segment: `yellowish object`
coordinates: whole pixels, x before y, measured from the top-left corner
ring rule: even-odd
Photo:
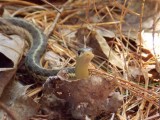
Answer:
[[[81,50],[80,48],[79,54],[76,59],[75,74],[77,79],[82,79],[90,77],[89,76],[89,71],[88,70],[89,64],[93,58],[94,56],[93,52],[92,54],[92,49],[90,48],[82,48]]]

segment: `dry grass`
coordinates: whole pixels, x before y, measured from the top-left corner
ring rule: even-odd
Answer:
[[[22,17],[27,20],[32,22],[41,28],[48,37],[48,51],[53,51],[57,54],[60,55],[64,62],[63,67],[75,65],[75,58],[77,49],[86,45],[91,46],[96,54],[96,56],[93,62],[93,66],[95,67],[94,72],[96,71],[96,74],[113,77],[116,77],[119,81],[120,85],[118,89],[124,96],[124,103],[117,113],[118,118],[122,120],[130,119],[131,120],[145,119],[150,120],[158,119],[159,95],[159,79],[155,78],[153,74],[158,72],[150,73],[153,77],[149,77],[149,72],[145,68],[146,66],[151,64],[156,64],[156,58],[152,56],[152,58],[146,60],[140,55],[143,53],[142,42],[141,38],[139,39],[135,36],[131,35],[132,31],[143,31],[142,21],[144,21],[149,17],[158,12],[159,8],[159,1],[153,1],[151,2],[146,0],[146,4],[148,2],[157,8],[148,15],[146,11],[143,9],[145,4],[138,2],[139,8],[134,11],[126,7],[129,3],[131,6],[135,4],[134,2],[121,4],[114,0],[97,0],[89,1],[91,0],[83,1],[84,0],[69,1],[65,2],[61,1],[54,2],[50,0],[50,3],[45,1],[40,4],[29,1],[15,0],[1,0],[1,9],[5,8],[4,9],[3,16],[11,16]],[[105,44],[108,44],[110,51],[115,51],[115,56],[108,54],[104,54],[109,52],[104,48],[107,46],[103,46],[96,40],[97,31],[102,29],[112,31],[116,36],[111,38],[105,37],[106,41],[107,40]],[[132,77],[132,73],[129,71],[130,67],[134,67],[140,71],[137,76]],[[126,22],[126,17],[129,13],[132,16],[136,16],[138,19],[128,19],[129,27],[124,25]],[[140,40],[140,46],[137,45],[136,40]],[[113,61],[111,59],[107,59],[111,56],[113,56]],[[118,63],[116,62],[122,59],[122,63]],[[131,29],[132,25],[138,27]],[[48,66],[47,60],[44,66]],[[142,20],[142,16],[147,17]],[[110,34],[105,33],[108,37]],[[114,59],[116,55],[118,59]],[[141,24],[134,24],[139,22]],[[74,33],[78,31],[77,35]],[[102,33],[97,33],[100,34],[102,37]],[[39,93],[39,87],[38,90]]]

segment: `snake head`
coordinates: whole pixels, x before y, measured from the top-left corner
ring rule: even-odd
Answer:
[[[92,48],[88,47],[86,48],[80,48],[78,51],[78,56],[79,56],[84,53],[87,52],[92,52],[93,51]]]
[[[78,51],[77,61],[78,60],[80,60],[81,63],[86,62],[84,63],[89,62],[93,59],[94,55],[92,51],[93,51],[92,48],[88,47],[86,48],[80,48]]]
[[[87,78],[89,77],[89,73],[88,68],[89,64],[93,58],[94,56],[93,51],[92,53],[92,48],[83,48],[79,49],[77,58],[76,59],[76,63],[75,70],[76,78],[80,79]]]

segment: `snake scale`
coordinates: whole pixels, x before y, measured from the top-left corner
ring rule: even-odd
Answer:
[[[25,39],[29,44],[30,48],[26,56],[25,61],[25,65],[29,72],[35,77],[42,80],[46,79],[46,77],[51,76],[55,76],[61,70],[59,69],[53,69],[55,70],[47,69],[43,68],[40,64],[40,59],[44,53],[46,49],[47,43],[47,38],[39,28],[33,24],[23,19],[19,18],[0,18],[0,32],[2,32],[6,34],[16,34]],[[84,75],[84,77],[88,76],[89,73],[85,73],[88,72],[88,65],[94,55],[92,53],[90,48],[83,48],[79,50],[81,53],[85,53],[78,56],[79,65],[76,66],[78,66],[77,69],[68,67],[68,68],[65,69],[69,72],[67,73],[78,73],[78,76],[83,77]],[[77,70],[78,72],[75,71]],[[82,75],[81,73],[82,71]],[[84,72],[85,71],[87,72]]]

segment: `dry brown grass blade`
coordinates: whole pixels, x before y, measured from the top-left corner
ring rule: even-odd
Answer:
[[[58,25],[58,27],[65,28],[74,29],[81,28],[85,28],[89,26],[94,26],[92,27],[99,26],[107,26],[121,23],[118,21],[114,21],[116,22],[109,22],[97,23],[93,23],[87,24],[89,23],[85,24],[71,25]]]
[[[148,90],[147,90],[144,88],[132,82],[127,81],[121,78],[114,76],[111,75],[106,73],[99,70],[92,70],[90,69],[91,74],[93,75],[97,75],[102,76],[107,79],[114,79],[118,80],[120,86],[124,88],[129,90],[130,91],[134,94],[141,97],[157,106],[158,107],[159,107],[158,100],[159,97],[158,94],[154,93],[156,92],[152,92]]]

